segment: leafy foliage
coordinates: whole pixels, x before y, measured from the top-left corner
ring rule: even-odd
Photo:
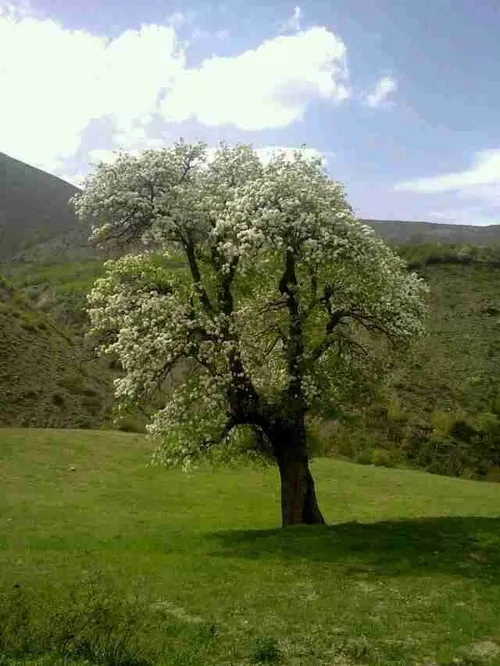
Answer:
[[[191,633],[191,640],[199,638],[196,631],[187,632],[180,622],[164,611],[160,605],[155,605],[136,588],[126,596],[100,572],[89,572],[75,585],[65,589],[53,589],[42,595],[38,590],[17,584],[0,590],[0,663],[29,658],[45,663],[71,663],[98,666],[146,666],[159,663],[162,657],[167,657],[169,649],[168,641],[175,646],[180,635],[184,641],[186,633]]]

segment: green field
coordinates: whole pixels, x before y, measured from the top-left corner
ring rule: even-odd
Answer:
[[[110,589],[115,604],[134,595],[141,610],[133,630],[146,632],[148,649],[158,647],[157,663],[189,666],[242,666],[254,663],[279,663],[287,665],[390,665],[500,664],[500,485],[366,466],[328,459],[313,460],[319,499],[329,526],[279,529],[278,476],[273,468],[242,468],[180,472],[147,467],[152,446],[142,436],[112,432],[0,429],[0,575],[4,607],[23,592],[39,627],[58,612],[67,618],[76,607],[86,613],[91,606],[89,577],[97,577],[99,590]],[[153,604],[161,605],[161,622],[140,624]],[[141,663],[109,658],[95,656],[95,663]],[[0,638],[8,648],[8,631],[0,629]],[[26,658],[19,651],[17,664]]]

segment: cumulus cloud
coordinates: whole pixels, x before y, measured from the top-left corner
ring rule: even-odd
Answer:
[[[103,162],[107,164],[111,164],[116,161],[118,154],[118,150],[112,149],[92,149],[88,154],[88,162],[90,166]],[[129,150],[131,151],[125,151],[129,154],[134,155],[139,153],[139,151]]]
[[[281,27],[281,32],[289,32],[287,31],[298,32],[301,28],[301,24],[302,12],[300,7],[296,6],[291,17],[286,21],[285,21]]]
[[[393,77],[385,76],[379,79],[372,90],[365,94],[365,99],[364,97],[365,104],[371,108],[378,108],[382,106],[387,99],[389,95],[397,90],[397,82]]]
[[[57,176],[62,180],[63,180],[81,189],[85,180],[85,175],[81,174],[74,174],[68,175],[63,175]]]
[[[281,35],[263,42],[254,49],[229,57],[210,57],[195,68],[187,68],[185,52],[188,44],[178,37],[178,28],[192,22],[193,18],[183,14],[172,15],[165,25],[143,25],[139,29],[127,30],[114,39],[96,35],[83,30],[71,30],[54,20],[33,15],[28,9],[15,10],[14,5],[0,1],[0,93],[2,100],[2,122],[0,126],[0,150],[47,170],[67,173],[67,161],[81,149],[82,136],[95,121],[107,120],[113,132],[108,143],[130,149],[159,146],[162,142],[150,135],[155,122],[179,123],[192,118],[209,127],[228,124],[243,130],[282,128],[301,119],[311,102],[321,100],[336,104],[349,96],[345,45],[339,37],[325,28],[317,27],[292,35]],[[299,20],[301,11],[298,7],[294,15]]]
[[[478,151],[475,155],[472,166],[464,171],[451,172],[430,177],[426,177],[402,182],[395,185],[394,189],[398,191],[405,191],[425,193],[436,193],[458,191],[463,195],[472,194],[486,195],[486,198],[498,197],[500,185],[500,149]]]
[[[500,223],[500,149],[491,149],[476,152],[470,167],[462,171],[450,172],[430,177],[426,177],[397,183],[393,189],[397,191],[431,194],[452,193],[460,200],[480,202],[480,206],[475,205],[451,210],[437,211],[433,212],[431,216],[437,220],[460,220],[460,223],[482,225]]]
[[[12,2],[9,0],[0,0],[0,17],[20,18],[26,16],[32,12],[31,8],[27,0],[17,0],[16,2]]]
[[[462,198],[472,198],[481,200],[487,204],[500,209],[500,177],[498,182],[484,185],[476,185],[462,190],[458,192],[458,196]]]
[[[214,57],[203,62],[199,69],[187,70],[165,97],[161,105],[162,114],[167,121],[180,122],[193,118],[208,126],[231,124],[243,130],[258,130],[284,127],[302,118],[310,102],[317,100],[341,102],[349,96],[347,85],[346,47],[340,38],[324,28],[316,27],[296,35],[280,36],[264,42],[255,49],[244,52],[234,57]]]
[[[179,11],[175,11],[174,13],[169,16],[168,23],[175,28],[179,28],[190,22],[194,18],[194,14],[192,12],[188,14]]]
[[[393,189],[399,191],[434,194],[451,192],[456,194],[461,199],[481,201],[483,205],[493,209],[495,213],[493,219],[490,214],[486,214],[486,219],[493,223],[500,217],[500,165],[500,149],[478,151],[475,155],[471,167],[463,171],[451,172],[435,176],[406,181],[396,184]]]
[[[55,21],[5,15],[0,17],[0,64],[0,88],[2,99],[2,122],[0,126],[0,149],[19,158],[51,170],[60,167],[64,159],[74,154],[79,146],[82,132],[93,119],[111,117],[118,132],[129,132],[150,122],[160,89],[172,86],[185,66],[184,54],[176,38],[175,30],[170,26],[148,25],[136,30],[127,30],[115,39],[108,39],[80,31],[67,30]]]

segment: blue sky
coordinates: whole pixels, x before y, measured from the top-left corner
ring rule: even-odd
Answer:
[[[361,217],[481,224],[500,223],[500,3],[474,0],[438,0],[422,3],[406,0],[314,0],[297,3],[232,0],[175,4],[159,0],[19,0],[0,0],[0,150],[77,183],[98,159],[112,160],[112,149],[137,150],[164,146],[181,137],[214,145],[219,141],[254,143],[264,160],[273,147],[293,148],[305,143],[310,151],[322,154],[331,177],[344,183],[352,205]]]

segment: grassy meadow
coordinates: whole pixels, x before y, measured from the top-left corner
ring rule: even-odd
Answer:
[[[278,473],[271,468],[240,467],[182,473],[148,466],[152,445],[142,435],[97,431],[14,429],[0,429],[0,650],[2,663],[164,664],[170,666],[243,666],[257,664],[367,666],[500,664],[500,486],[409,471],[358,465],[327,458],[312,461],[319,499],[329,526],[279,529]]]

